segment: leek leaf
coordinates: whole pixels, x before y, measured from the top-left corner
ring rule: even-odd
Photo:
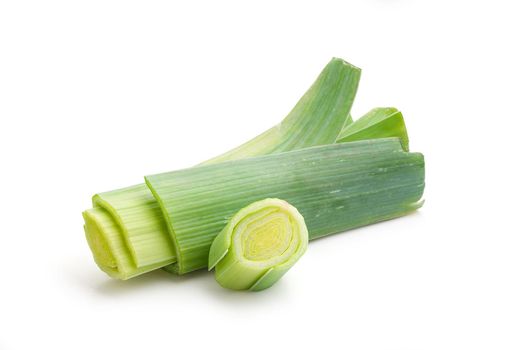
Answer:
[[[375,108],[357,120],[342,129],[337,139],[337,142],[345,142],[379,138],[396,137],[400,138],[403,147],[407,152],[409,149],[409,140],[404,120],[402,113],[395,108],[389,107],[387,108]]]

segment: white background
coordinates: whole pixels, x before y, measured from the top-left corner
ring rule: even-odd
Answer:
[[[191,349],[200,347],[250,349],[299,348],[332,349],[514,349],[514,241],[512,196],[514,57],[512,49],[514,28],[510,1],[428,1],[406,0],[314,1],[261,1],[254,4],[223,1],[99,1],[0,1],[0,349]],[[159,271],[125,282],[111,280],[96,268],[83,236],[81,211],[89,206],[91,194],[141,182],[144,175],[190,166],[239,144],[282,120],[332,56],[339,56],[364,69],[353,113],[356,117],[377,106],[396,106],[403,111],[410,133],[412,149],[426,154],[426,204],[417,214],[312,242],[305,257],[275,287],[260,293],[239,293],[222,290],[209,272],[198,272],[182,278]]]

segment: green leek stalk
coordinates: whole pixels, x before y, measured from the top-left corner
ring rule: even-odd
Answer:
[[[177,259],[177,250],[172,241],[160,208],[145,183],[95,195],[93,199],[93,209],[86,210],[83,214],[85,221],[86,236],[95,260],[102,270],[114,278],[127,279],[148,271],[174,263]],[[349,114],[357,90],[360,77],[360,69],[340,59],[334,58],[327,65],[310,88],[281,123],[241,146],[209,161],[205,164],[219,163],[224,161],[293,150],[319,145],[334,143],[342,127],[351,121]],[[105,256],[110,256],[109,266],[105,266]],[[98,228],[88,232],[92,226]],[[100,228],[108,228],[109,233]],[[117,248],[116,254],[110,250]]]
[[[293,151],[197,167],[145,177],[146,182],[163,211],[168,230],[177,252],[177,262],[171,266],[177,273],[182,274],[207,267],[210,247],[215,237],[237,211],[253,202],[266,198],[281,198],[297,208],[304,218],[309,230],[309,238],[313,239],[404,215],[420,207],[424,184],[424,159],[422,154],[405,152],[398,138],[389,138],[350,142],[314,147]]]
[[[237,290],[248,290],[258,291],[268,288],[278,281],[296,262],[305,253],[308,243],[308,232],[304,219],[297,209],[285,201],[278,199],[265,199],[251,204],[237,212],[229,221],[225,227],[215,238],[210,248],[209,255],[209,270],[215,269],[215,276],[218,283],[225,288]]]
[[[401,112],[395,108],[391,107],[384,108],[374,108],[356,121],[343,127],[338,137],[336,142],[346,142],[370,139],[378,138],[397,137],[401,140],[402,145],[405,151],[409,151],[409,140],[403,116]]]

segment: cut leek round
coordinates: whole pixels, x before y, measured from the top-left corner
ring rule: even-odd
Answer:
[[[278,281],[296,262],[306,251],[309,239],[306,225],[303,217],[296,208],[285,201],[278,199],[266,199],[253,203],[237,212],[217,236],[211,246],[209,256],[209,270],[215,268],[216,281],[225,288],[237,290],[252,290],[256,291],[268,288]]]

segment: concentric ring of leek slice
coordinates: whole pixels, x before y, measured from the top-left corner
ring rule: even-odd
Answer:
[[[261,290],[269,287],[279,280],[305,252],[308,242],[308,232],[303,218],[296,208],[281,199],[265,199],[251,204],[238,212],[228,223],[212,244],[209,257],[209,269],[216,268],[216,281],[225,288],[240,290]]]

